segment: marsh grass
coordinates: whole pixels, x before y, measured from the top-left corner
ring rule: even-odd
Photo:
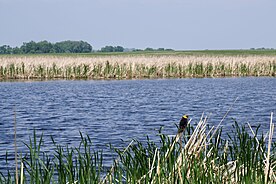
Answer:
[[[179,78],[190,77],[215,77],[238,76],[275,76],[276,72],[276,55],[236,55],[232,56],[208,55],[180,55],[176,54],[168,55],[117,55],[81,56],[60,55],[60,56],[51,55],[33,56],[28,55],[24,56],[0,56],[0,79],[81,79],[124,79],[147,78],[166,78],[175,77]]]
[[[132,140],[125,149],[111,148],[118,156],[109,169],[104,169],[103,164],[102,151],[96,151],[92,149],[92,142],[89,136],[84,136],[80,133],[80,142],[78,147],[72,147],[59,145],[52,137],[52,143],[54,147],[53,152],[49,153],[42,151],[44,145],[43,138],[43,134],[38,136],[34,130],[33,137],[25,144],[28,153],[17,155],[21,162],[19,178],[22,183],[106,183],[218,183],[276,183],[276,143],[272,141],[274,126],[271,115],[270,129],[268,134],[259,134],[259,125],[254,131],[250,124],[241,126],[235,121],[232,131],[224,138],[222,137],[223,129],[216,127],[209,127],[207,123],[207,118],[202,118],[196,126],[192,126],[189,124],[183,136],[179,134],[172,138],[165,135],[159,130],[160,142],[153,142],[148,137],[146,141]],[[0,183],[14,183],[16,179],[15,171],[8,169],[5,173],[1,173],[0,178]],[[180,149],[180,141],[184,146]],[[7,165],[9,160],[7,155],[6,159]]]
[[[64,146],[58,145],[53,139],[53,144],[55,147],[53,154],[48,154],[42,151],[41,149],[43,145],[43,134],[38,138],[34,130],[33,138],[31,138],[28,144],[24,143],[28,151],[24,156],[20,155],[21,159],[21,169],[20,175],[21,183],[36,183],[34,184],[43,183],[73,183],[77,181],[79,183],[99,183],[103,165],[102,162],[102,151],[94,151],[91,147],[92,144],[89,136],[85,137],[80,133],[81,139],[79,146],[74,148],[69,148],[68,146],[62,147]],[[1,172],[0,183],[15,183],[14,177],[12,171],[8,170],[6,176]]]

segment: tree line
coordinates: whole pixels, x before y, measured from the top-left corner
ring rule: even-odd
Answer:
[[[53,43],[49,42],[45,40],[45,41],[36,42],[32,41],[28,42],[24,42],[22,46],[18,47],[12,47],[8,45],[4,45],[0,46],[0,54],[32,54],[53,53],[81,53],[102,52],[128,52],[133,51],[131,52],[144,51],[172,51],[172,49],[167,49],[161,48],[155,49],[151,48],[147,48],[143,50],[141,49],[127,49],[121,46],[106,46],[101,48],[100,50],[94,51],[93,50],[92,46],[88,43],[84,41],[69,41],[71,40]]]
[[[24,42],[22,46],[12,48],[11,46],[7,45],[0,46],[0,54],[30,54],[51,53],[88,53],[92,51],[92,47],[89,43],[82,41],[64,41],[55,43],[51,43],[47,41],[43,41],[37,42],[31,41],[29,42]]]
[[[121,46],[106,46],[102,48],[97,52],[131,52],[146,51],[148,52],[153,51],[174,51],[173,49],[169,49],[161,48],[156,49],[148,47],[143,50],[144,49],[136,49],[134,48],[130,49],[124,48]]]

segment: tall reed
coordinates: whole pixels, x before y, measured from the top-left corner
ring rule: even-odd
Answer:
[[[228,137],[222,136],[223,132],[223,128],[208,127],[207,122],[207,118],[202,118],[195,127],[189,124],[185,132],[184,137],[179,134],[174,137],[169,137],[163,134],[159,130],[160,142],[153,142],[148,137],[146,141],[133,140],[125,149],[113,148],[112,150],[116,152],[119,157],[113,162],[113,166],[106,170],[103,168],[103,159],[101,151],[94,151],[91,146],[91,141],[88,135],[85,137],[80,133],[81,138],[80,145],[74,148],[58,145],[53,138],[54,152],[48,153],[42,152],[43,142],[43,134],[38,139],[34,130],[33,137],[26,146],[29,150],[24,157],[20,156],[22,161],[20,178],[23,178],[23,183],[276,183],[276,144],[272,140],[274,126],[271,115],[270,129],[267,142],[265,134],[259,134],[259,126],[254,131],[249,124],[240,126],[237,122],[234,123],[233,128]],[[15,180],[14,172],[9,170],[4,174],[2,173],[0,177],[0,183],[13,183]],[[180,148],[180,141],[185,147]]]
[[[0,79],[51,79],[55,78],[66,79],[121,79],[144,78],[192,77],[213,77],[236,76],[276,76],[276,56],[265,56],[261,55],[255,56],[235,56],[191,55],[176,55],[113,55],[93,56],[93,55],[85,57],[79,56],[54,56],[49,55],[43,56],[0,56]]]

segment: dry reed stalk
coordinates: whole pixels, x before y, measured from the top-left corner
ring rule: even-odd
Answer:
[[[151,179],[152,172],[154,168],[154,164],[156,159],[157,152],[157,148],[156,147],[154,157],[152,163],[151,168],[149,172],[149,176]]]
[[[196,139],[204,140],[205,139],[201,137],[204,137],[206,128],[206,118],[203,120],[202,121],[202,117],[191,136],[183,149],[181,149],[181,152],[176,161],[174,168],[176,168],[178,175],[178,177],[182,183],[183,181],[183,177],[189,178],[189,170],[188,173],[186,176],[182,176],[181,172],[181,168],[184,160],[188,159],[190,155],[194,154],[198,155],[198,154],[201,150],[203,146],[201,145],[204,144],[202,141],[198,141],[202,143],[202,144],[198,143],[196,143]],[[180,137],[180,134],[177,134],[176,137],[173,142],[170,146],[169,150],[166,152],[165,156],[165,160],[166,160],[175,146],[175,144],[179,141]],[[160,166],[159,168],[160,163],[159,154],[158,156],[157,175],[159,175],[160,171]],[[172,173],[169,173],[169,177],[167,178],[167,182],[172,182],[172,179],[171,179],[173,175]],[[153,177],[152,183],[158,182],[160,183],[161,182],[159,177],[158,181],[156,181],[156,176],[154,179]],[[188,155],[186,154],[184,153],[188,153]],[[191,119],[189,122],[190,123]]]
[[[114,171],[115,165],[119,162],[120,158],[119,156],[114,162],[115,162],[111,168],[108,174],[104,177],[100,183],[105,184],[103,183],[107,183],[108,179],[111,181],[112,181],[112,174]],[[124,150],[122,154],[123,154],[127,151],[134,141],[133,139]]]
[[[183,149],[181,149],[181,152],[176,161],[174,168],[176,168],[178,173],[178,177],[182,183],[183,181],[183,177],[189,178],[189,170],[188,173],[186,176],[182,176],[181,173],[181,168],[184,160],[188,159],[190,155],[194,154],[197,156],[200,152],[203,147],[204,143],[202,140],[207,140],[203,138],[205,138],[206,122],[207,118],[204,119],[204,120],[201,118],[193,133],[190,137],[188,141]],[[165,160],[167,159],[178,141],[180,141],[180,134],[177,134],[176,137],[173,142],[170,146],[169,150],[166,152],[165,156]],[[159,175],[160,171],[160,166],[159,168],[160,163],[159,154],[158,156],[157,175]],[[171,181],[172,173],[169,173],[169,178],[168,176],[167,181]],[[153,184],[156,180],[156,178],[155,177],[152,181]],[[199,139],[200,140],[199,143],[195,140]],[[161,182],[159,179],[157,182]],[[190,123],[191,119],[190,121],[187,123]],[[189,154],[184,154],[187,153]]]
[[[206,152],[207,146],[207,136],[210,135],[213,130],[213,128],[211,128],[206,134],[207,116],[205,119],[201,118],[193,133],[179,156],[175,165],[175,166],[179,171],[181,168],[184,160],[191,158],[198,158],[199,154],[203,152],[203,148],[205,148],[205,152]],[[214,165],[214,161],[213,159],[213,164],[214,170],[229,170],[233,173],[235,170],[235,162],[230,162],[225,166],[218,166]],[[179,179],[182,180],[184,179],[182,177],[190,178],[190,170],[191,166],[188,166],[187,176],[183,176],[179,175]],[[205,157],[202,162],[206,162],[207,158],[208,157],[209,157],[212,150],[212,148],[206,155],[205,153]],[[189,163],[189,164],[193,164],[193,161]],[[203,163],[205,168],[207,169],[205,164]],[[194,155],[193,156],[193,157],[190,156]],[[234,164],[233,165],[233,166],[230,165]]]
[[[224,183],[237,183],[241,180],[236,176],[243,176],[247,174],[247,170],[245,170],[245,166],[243,164],[238,166],[240,168],[237,168],[237,164],[238,160],[231,160],[224,164],[218,165],[215,163],[215,159],[208,162],[212,165],[207,166],[207,158],[211,156],[213,147],[207,151],[207,147],[210,143],[207,144],[207,136],[213,136],[213,133],[217,131],[217,126],[216,129],[213,127],[206,133],[207,117],[203,118],[203,114],[200,120],[186,144],[178,156],[174,165],[174,169],[168,173],[168,177],[164,178],[161,178],[161,172],[162,166],[168,159],[172,151],[175,147],[180,138],[178,133],[163,157],[160,153],[156,147],[152,163],[149,159],[149,171],[140,178],[136,183],[143,183],[146,176],[152,177],[152,171],[156,168],[156,173],[152,178],[151,183],[170,183],[174,181],[178,181],[183,182],[184,178],[189,179],[191,176],[191,169],[193,164],[195,160],[189,160],[192,159],[198,159],[200,154],[205,152],[202,164],[204,169],[207,170],[210,166],[215,173],[214,174],[221,176]],[[276,181],[275,176],[274,169],[276,162],[269,164],[270,153],[270,149],[272,142],[272,137],[274,128],[274,124],[272,122],[273,112],[271,116],[268,147],[267,155],[261,150],[265,157],[265,163],[264,161],[265,170],[264,170],[266,179],[265,180],[268,184],[268,179],[272,183]],[[224,153],[224,157],[227,157],[226,153],[228,149],[228,143],[227,141],[223,149]],[[182,174],[183,164],[187,164],[187,170],[185,175]],[[250,125],[249,126],[252,132],[256,139],[257,139],[255,134]],[[156,158],[157,159],[157,163],[155,167]],[[232,107],[226,112],[229,112]],[[257,140],[258,146],[260,146],[258,141]],[[218,126],[220,126],[220,122]]]
[[[270,128],[269,133],[268,148],[266,160],[265,167],[265,183],[268,183],[268,178],[271,177],[272,174],[274,174],[272,168],[271,170],[270,160],[270,156],[271,146],[272,140],[274,129],[274,125],[272,121],[273,117],[273,112],[271,113]]]
[[[152,171],[153,171],[155,167],[154,166],[156,158],[157,156],[159,159],[159,155],[156,155],[160,153],[159,152],[156,147],[154,156],[151,166],[149,162],[149,168],[150,168],[148,172],[141,177],[141,178],[136,182],[140,184],[141,182],[144,183],[144,181],[143,181],[146,177],[148,174],[150,179],[152,175]],[[152,180],[151,184],[153,182]]]
[[[268,177],[272,178],[272,182],[276,182],[276,177],[274,171],[273,173],[274,166],[273,168],[274,163],[270,164],[269,162],[270,158],[270,153],[272,140],[274,129],[274,125],[272,121],[273,117],[273,112],[271,113],[270,124],[270,128],[268,134],[269,138],[268,143],[268,150],[266,155],[264,151],[260,146],[261,153],[262,152],[264,155],[265,160],[264,162],[265,168],[264,173],[265,171],[265,183],[268,183]],[[248,122],[248,125],[259,147],[260,144],[257,138],[255,137],[257,137],[254,132],[250,124]]]
[[[18,184],[19,179],[18,178],[18,170],[17,155],[17,143],[16,134],[17,136],[16,129],[16,112],[14,108],[14,142],[15,156],[15,168],[16,172],[15,174],[16,180],[16,184]]]
[[[207,118],[204,119],[204,121],[202,116],[201,118],[193,133],[186,144],[184,148],[185,149],[181,151],[181,153],[178,158],[176,164],[176,168],[177,168],[181,167],[183,163],[183,159],[187,159],[191,158],[191,154],[192,156],[193,154],[194,158],[197,158],[203,147],[205,147],[205,144],[206,142],[202,140],[206,140],[206,126]],[[187,175],[183,177],[185,177],[189,178],[190,172],[190,167],[189,165]]]
[[[137,55],[135,56],[128,55],[124,56],[119,56],[109,56],[74,57],[66,56],[24,56],[26,57],[18,56],[10,57],[0,56],[0,67],[7,69],[6,71],[7,75],[12,75],[6,77],[29,78],[41,78],[37,72],[39,72],[46,78],[56,78],[69,77],[65,74],[68,68],[80,67],[83,71],[83,66],[87,66],[87,77],[91,78],[104,77],[104,72],[105,71],[107,60],[111,69],[110,71],[107,67],[108,75],[106,77],[119,77],[118,74],[123,78],[161,77],[180,77],[213,76],[238,76],[243,75],[266,76],[275,75],[276,56],[193,56],[166,55],[154,56]],[[48,69],[52,69],[55,64],[58,73],[56,73],[50,70],[51,76],[47,74]],[[92,69],[98,68],[96,74]],[[70,77],[76,77],[75,74]],[[95,67],[101,65],[101,67]]]
[[[209,144],[211,140],[215,134],[218,130],[224,120],[228,114],[232,109],[234,105],[238,99],[240,97],[237,97],[231,105],[221,120],[213,133],[210,137],[209,141],[208,142]]]
[[[272,179],[273,182],[276,182],[276,177],[274,172],[273,172],[276,162],[276,161],[273,163],[269,165],[269,158],[267,158],[268,154],[269,153],[265,154],[264,150],[260,147],[260,144],[257,138],[257,136],[254,132],[250,124],[248,123],[247,122],[249,129],[250,127],[251,132],[255,138],[256,141],[261,151],[264,155],[265,160],[263,164],[265,165],[265,170],[266,182],[267,180],[268,173]],[[274,127],[274,123],[272,126],[272,116],[271,116],[270,127],[269,134],[272,138]],[[271,139],[269,139],[270,143],[267,143],[271,145]],[[270,147],[268,147],[268,150],[270,150]],[[267,172],[270,170],[270,173]],[[273,113],[270,114],[272,115]],[[270,153],[269,154],[270,156]]]
[[[20,174],[20,184],[23,184],[24,180],[24,174],[23,176],[24,166],[23,162],[21,159],[21,163]]]
[[[268,180],[269,177],[271,179],[271,183],[275,183],[276,181],[276,177],[273,169],[273,163],[270,164],[270,153],[272,141],[274,130],[274,125],[272,121],[273,117],[273,112],[271,113],[270,124],[269,135],[268,146],[268,150],[266,155],[265,153],[260,146],[260,144],[250,124],[248,122],[248,125],[261,151],[264,155],[265,160],[264,164],[265,170],[264,168],[265,179],[265,183],[269,183]],[[237,166],[236,165],[236,160],[234,161],[230,161],[225,165],[220,166],[219,168],[223,170],[224,170],[223,175],[224,177],[228,177],[226,176],[229,175],[231,176],[231,183],[238,183],[237,178],[236,179],[234,173],[235,171]],[[242,172],[244,172],[242,168],[243,167],[245,166],[241,165],[238,171],[244,175],[247,174]]]

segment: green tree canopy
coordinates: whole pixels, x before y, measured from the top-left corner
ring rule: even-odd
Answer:
[[[0,47],[0,54],[17,54],[21,53],[28,54],[50,53],[88,53],[92,51],[92,47],[89,43],[82,41],[64,41],[55,43],[51,43],[45,40],[45,41],[36,42],[32,41],[28,42],[24,42],[22,46],[19,49],[18,47],[12,48],[8,46],[4,45],[5,46]]]
[[[146,51],[154,51],[154,49],[153,48],[149,48],[149,47],[144,50]]]
[[[88,53],[92,51],[92,47],[89,43],[82,41],[63,41],[61,42],[57,42],[54,46],[54,51],[57,53]]]
[[[11,47],[7,45],[2,45],[4,46],[0,46],[0,54],[11,54],[12,52],[12,48]]]
[[[106,46],[100,49],[102,50],[99,51],[104,52],[123,52],[124,50],[125,49],[121,46],[114,46],[116,47],[110,46]]]

